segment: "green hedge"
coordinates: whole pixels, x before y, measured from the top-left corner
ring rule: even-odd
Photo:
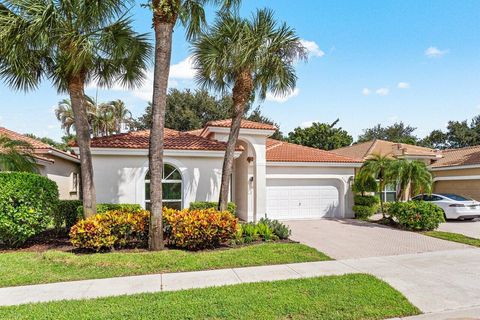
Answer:
[[[353,208],[352,208],[355,214],[355,216],[357,219],[366,220],[376,213],[377,209],[377,206],[370,206],[358,205],[354,205]]]
[[[130,212],[134,212],[141,211],[142,209],[141,205],[137,204],[120,204],[104,203],[100,203],[96,205],[97,213],[104,213],[108,211],[117,211]],[[81,205],[77,208],[78,216],[82,218],[84,217],[83,210],[83,206]]]
[[[0,244],[2,244],[13,247],[21,245],[29,238],[45,230],[52,221],[53,216],[58,204],[58,188],[56,183],[45,177],[36,174],[15,172],[0,172]]]
[[[397,222],[408,230],[421,231],[428,231],[437,229],[440,224],[445,221],[442,209],[436,205],[428,202],[420,201],[409,201],[407,202],[397,202],[390,205],[389,213]]]
[[[70,228],[77,223],[79,219],[78,208],[83,205],[81,200],[60,200],[54,214],[54,220],[55,228],[58,230],[65,228],[68,233]]]
[[[191,202],[190,204],[190,208],[188,209],[194,210],[212,209],[211,208],[217,209],[218,205],[218,202],[196,201],[198,202]],[[233,214],[237,213],[236,212],[236,207],[235,203],[231,202],[229,202],[227,206],[227,211],[228,211]]]
[[[354,203],[355,205],[366,206],[372,207],[377,205],[378,203],[379,205],[380,200],[378,196],[367,196],[355,195],[354,198]]]

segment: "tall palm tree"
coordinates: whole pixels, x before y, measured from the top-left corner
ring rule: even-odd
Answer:
[[[380,194],[380,198],[381,210],[384,217],[385,217],[384,210],[384,201],[382,193],[385,189],[385,187],[390,181],[390,177],[391,177],[389,173],[391,169],[393,161],[389,155],[376,154],[372,154],[363,164],[358,175],[358,179],[366,179],[370,176],[378,180],[378,191]]]
[[[224,14],[220,16],[210,30],[202,34],[194,42],[193,56],[195,68],[197,69],[197,82],[207,89],[214,89],[223,93],[232,89],[233,104],[231,128],[227,144],[223,167],[219,203],[219,210],[225,210],[227,206],[230,179],[233,168],[234,153],[240,129],[241,121],[245,113],[247,104],[254,98],[256,92],[261,100],[265,98],[268,90],[278,95],[284,95],[294,90],[297,78],[294,67],[294,61],[306,59],[307,53],[295,31],[285,24],[278,25],[271,10],[258,10],[251,21],[235,16]]]
[[[75,130],[75,118],[71,104],[70,99],[62,99],[58,104],[54,111],[57,119],[61,122],[61,127],[67,135],[71,135],[72,130],[76,131]],[[97,106],[95,101],[91,97],[86,95],[84,104],[85,103],[87,111],[87,116],[90,128],[94,133],[95,131],[92,126],[96,113]]]
[[[37,173],[38,169],[36,165],[35,160],[32,154],[33,150],[32,146],[28,143],[24,141],[18,140],[14,140],[4,135],[0,135],[0,171],[11,171],[30,172]]]
[[[423,192],[430,193],[432,189],[433,180],[430,172],[427,166],[424,162],[416,160],[409,160],[402,159],[393,161],[388,174],[390,177],[389,179],[396,182],[397,187],[397,200],[409,200],[413,196]]]
[[[96,202],[90,146],[90,134],[84,89],[87,83],[95,81],[101,86],[110,86],[115,82],[130,87],[136,86],[142,81],[150,51],[147,36],[133,32],[129,18],[125,17],[127,6],[131,1],[113,0],[91,1],[78,0],[60,1],[30,0],[4,0],[0,5],[0,75],[10,87],[19,90],[35,90],[43,79],[49,79],[60,93],[68,93],[70,97],[80,155],[84,212],[87,217],[96,213]]]
[[[179,20],[186,29],[186,36],[188,40],[193,39],[206,23],[205,12],[204,10],[207,4],[213,4],[220,7],[225,12],[233,7],[237,7],[241,0],[150,0],[149,4],[153,14],[153,26],[155,34],[155,56],[152,106],[152,127],[150,133],[149,156],[149,167],[151,186],[150,190],[151,208],[151,215],[149,235],[149,250],[158,250],[163,249],[162,200],[163,155],[164,145],[164,134],[166,101],[171,58],[173,30]]]
[[[127,108],[124,102],[120,100],[115,100],[108,103],[108,105],[110,105],[113,115],[114,121],[113,125],[113,129],[115,133],[121,133],[122,128],[122,124],[129,127],[132,123],[132,115],[131,111]]]

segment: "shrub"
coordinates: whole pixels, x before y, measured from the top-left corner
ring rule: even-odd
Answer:
[[[165,233],[170,244],[178,247],[193,250],[216,247],[235,238],[238,226],[238,221],[236,217],[228,211],[220,212],[214,209],[193,210],[187,209],[179,211],[174,209],[164,208],[163,214],[165,226]]]
[[[246,243],[250,243],[259,239],[259,231],[255,223],[246,223],[241,225],[243,240]]]
[[[47,178],[36,174],[16,172],[0,172],[0,244],[4,244],[8,246],[18,246],[22,244],[29,238],[45,230],[52,221],[52,217],[58,201],[58,189],[56,183]]]
[[[114,211],[109,211],[81,220],[70,229],[70,238],[72,245],[77,248],[86,249],[97,251],[110,250],[115,248],[136,247],[146,246],[148,238],[148,229],[150,212],[142,210],[137,212]]]
[[[377,206],[370,206],[358,205],[354,205],[353,208],[352,208],[355,214],[355,216],[357,219],[366,220],[376,213],[377,209]]]
[[[77,210],[79,206],[82,206],[82,200],[60,200],[56,209],[54,213],[54,223],[57,230],[59,230],[65,227],[66,231],[69,232],[70,228],[77,223],[80,218]]]
[[[354,198],[354,204],[356,205],[373,207],[379,204],[380,200],[378,196],[370,196],[372,195],[367,196],[355,195]]]
[[[418,201],[409,201],[407,202],[397,202],[390,205],[389,212],[392,217],[396,219],[399,224],[409,230],[420,231],[427,231],[436,229],[442,221],[444,222],[443,210],[436,205],[428,202]]]
[[[356,177],[355,179],[352,187],[352,191],[363,194],[365,193],[372,192],[376,192],[378,189],[378,184],[376,180],[373,176],[369,175],[363,177],[361,172]]]
[[[263,218],[259,220],[259,223],[263,223],[267,224],[276,236],[280,239],[284,240],[289,238],[291,234],[291,230],[284,224],[280,222],[277,220],[271,220],[267,218]]]
[[[383,205],[383,210],[385,215],[390,215],[390,209],[392,205],[393,204],[396,202],[384,202]],[[381,208],[379,205],[377,210],[380,214],[381,212],[380,213],[381,209]]]
[[[191,201],[189,210],[196,210],[213,209],[217,209],[218,206],[218,202],[198,201],[196,202],[192,202]],[[230,201],[227,205],[227,211],[235,215],[236,213],[236,207],[235,203],[231,202]]]
[[[104,203],[96,204],[97,214],[102,213],[104,213],[108,211],[113,211],[132,212],[130,213],[138,212],[143,210],[141,206],[138,204],[120,204]],[[78,215],[80,217],[84,217],[83,210],[83,206],[80,204],[77,209]]]
[[[268,241],[277,240],[278,238],[274,233],[272,229],[270,228],[268,224],[264,223],[258,223],[257,226],[258,234],[264,241]]]

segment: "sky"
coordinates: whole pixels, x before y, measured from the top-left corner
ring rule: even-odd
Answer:
[[[296,64],[298,80],[296,89],[289,96],[279,97],[268,95],[266,101],[260,102],[262,112],[278,123],[285,134],[299,126],[307,126],[313,122],[332,122],[340,118],[340,125],[356,138],[365,129],[378,124],[387,125],[402,121],[417,128],[415,134],[421,138],[434,129],[445,129],[448,120],[464,120],[480,114],[480,1],[476,0],[349,0],[243,0],[240,14],[248,18],[258,8],[271,8],[279,22],[285,22],[296,30],[309,52],[309,61]],[[59,140],[63,133],[53,111],[57,103],[68,96],[59,95],[49,82],[44,82],[37,91],[27,93],[12,91],[0,81],[0,125],[19,132],[46,136]],[[190,48],[182,27],[177,25],[174,35],[170,81],[170,88],[197,88],[193,79],[194,71],[191,67]],[[120,88],[98,89],[91,83],[85,91],[100,102],[115,99],[123,99],[135,117],[141,115],[151,96],[152,81],[150,70],[142,87],[134,90]],[[138,32],[147,33],[153,38],[151,13],[140,5],[146,0],[140,0],[131,11],[134,27]],[[207,15],[209,22],[215,18],[215,12],[208,8]]]

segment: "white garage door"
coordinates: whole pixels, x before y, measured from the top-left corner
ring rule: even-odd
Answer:
[[[339,192],[334,180],[327,179],[317,180],[304,180],[300,181],[295,179],[269,179],[267,182],[267,216],[272,219],[286,220],[291,219],[308,219],[332,217],[338,217],[340,210]]]

